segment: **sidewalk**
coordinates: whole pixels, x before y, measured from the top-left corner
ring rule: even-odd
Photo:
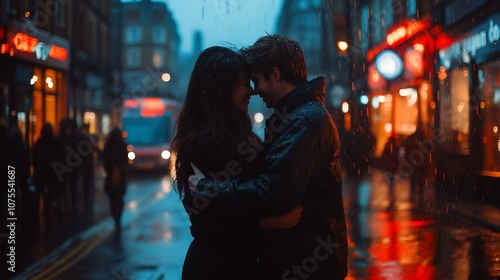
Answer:
[[[457,216],[474,222],[494,231],[500,232],[500,206],[496,207],[493,205],[473,200],[474,199],[459,201],[454,201],[453,198],[447,195],[439,200],[436,196],[436,189],[433,183],[425,187],[425,193],[427,206],[426,207],[426,212],[437,212],[441,211],[445,213],[437,213],[447,215],[452,214]],[[383,173],[383,171],[378,169],[374,169],[372,175],[377,173]]]
[[[500,232],[500,208],[487,204],[481,204],[469,202],[463,202],[455,203],[448,201],[446,207],[452,212],[465,218],[473,220],[478,223],[492,230]]]

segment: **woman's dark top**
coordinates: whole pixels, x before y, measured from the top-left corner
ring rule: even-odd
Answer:
[[[183,270],[183,280],[224,279],[255,279],[253,275],[256,269],[257,253],[256,239],[258,218],[254,216],[234,216],[229,208],[224,215],[211,213],[209,205],[212,199],[218,199],[215,192],[211,198],[193,197],[188,191],[182,201],[190,217],[192,225],[190,229],[194,239],[188,250]],[[238,143],[229,140],[226,142],[212,141],[208,129],[191,147],[189,158],[207,177],[213,180],[222,181],[234,179],[247,179],[251,177],[255,160],[247,154],[238,151]]]

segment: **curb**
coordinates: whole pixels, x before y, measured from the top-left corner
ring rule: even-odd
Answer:
[[[488,228],[495,231],[500,232],[500,210],[496,207],[488,205],[472,205],[468,204],[460,205],[455,205],[448,203],[447,205],[451,210],[452,212],[457,214],[465,218],[475,221]]]

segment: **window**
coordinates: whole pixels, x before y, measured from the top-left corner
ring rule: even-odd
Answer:
[[[500,173],[500,89],[500,60],[498,60],[487,64],[479,69],[479,83],[480,95],[478,96],[480,108],[482,123],[483,155],[484,160],[483,163],[482,170],[488,172],[495,172],[499,177]]]
[[[418,94],[417,89],[413,88],[404,88],[399,90],[399,92],[395,93],[392,100],[393,100],[394,104],[393,103],[394,116],[398,116],[393,119],[394,124],[394,130],[396,134],[408,136],[414,133],[416,129],[418,122]]]
[[[140,58],[140,49],[138,48],[129,48],[127,51],[126,57],[127,63],[127,67],[132,68],[137,68],[139,67],[141,63]]]
[[[440,80],[440,93],[441,98],[440,102],[441,106],[440,121],[442,130],[440,134],[449,136],[442,145],[443,149],[464,154],[469,154],[469,119],[470,115],[469,100],[469,80],[467,68],[457,68],[459,69],[452,70],[445,76]]]
[[[127,26],[125,30],[125,42],[129,44],[136,44],[141,42],[142,38],[142,31],[141,27],[137,26]]]
[[[155,43],[162,44],[166,43],[167,39],[167,32],[165,27],[156,26],[152,28],[152,42]]]
[[[162,49],[157,48],[153,50],[153,52],[152,63],[155,68],[163,68],[165,65],[164,60],[165,62],[164,55],[164,50]]]

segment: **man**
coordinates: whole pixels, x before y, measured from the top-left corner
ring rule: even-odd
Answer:
[[[258,177],[250,181],[226,180],[229,176],[221,176],[215,181],[204,179],[202,174],[197,173],[189,178],[190,188],[194,194],[204,200],[203,210],[227,215],[244,216],[246,212],[263,216],[280,215],[288,212],[296,205],[303,205],[302,221],[292,229],[267,230],[262,232],[263,250],[259,260],[259,269],[263,279],[344,279],[347,274],[347,249],[346,228],[342,195],[342,178],[340,162],[340,143],[337,129],[331,117],[324,106],[325,80],[322,76],[308,82],[304,54],[299,44],[294,40],[282,35],[267,35],[259,39],[251,46],[242,50],[252,66],[252,78],[256,91],[269,108],[274,108],[274,113],[266,123],[266,133],[265,146],[251,139],[239,146],[238,152],[249,160],[254,159],[258,151],[262,151],[263,160],[262,167]],[[238,172],[238,167],[228,165],[227,174]]]

